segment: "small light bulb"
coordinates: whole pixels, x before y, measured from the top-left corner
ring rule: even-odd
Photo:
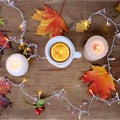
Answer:
[[[106,25],[109,27],[112,25],[107,21]]]
[[[91,89],[90,88],[89,91],[92,95],[93,93]]]
[[[78,119],[80,120],[81,118],[81,116],[80,113]]]
[[[7,42],[9,40],[6,36],[5,39]]]
[[[109,58],[109,60],[114,61],[112,60],[116,60],[116,58]]]
[[[23,25],[21,23],[20,28],[23,32]]]
[[[39,91],[38,94],[39,96],[39,100],[40,98],[42,91]]]
[[[120,38],[120,33],[116,34],[116,37],[119,38]]]
[[[24,83],[27,81],[24,77],[23,82]]]

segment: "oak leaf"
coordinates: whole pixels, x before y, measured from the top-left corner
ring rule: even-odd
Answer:
[[[90,90],[92,91],[94,95],[98,95],[101,97],[99,98],[106,99],[110,96],[110,90],[112,90],[116,91],[114,81],[110,75],[109,75],[104,67],[98,66],[92,66],[94,65],[91,66],[93,70],[85,72],[83,76],[82,75],[81,80],[83,80],[85,82],[90,83],[89,88],[89,92]]]
[[[86,20],[81,20],[80,22],[76,24],[76,32],[83,33],[83,32],[88,30],[89,26],[91,23],[90,21]]]
[[[69,32],[68,31],[68,30],[64,21],[62,18],[56,11],[49,7],[45,5],[43,5],[44,9],[45,10],[40,10],[36,9],[36,13],[33,13],[35,14],[31,17],[34,19],[40,22],[40,24],[37,29],[36,34],[44,36],[48,34],[50,34],[50,38],[55,36],[62,35],[63,31]]]

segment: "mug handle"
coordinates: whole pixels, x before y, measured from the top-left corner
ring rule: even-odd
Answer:
[[[76,52],[73,54],[73,58],[81,58],[82,57],[82,53],[80,52]]]

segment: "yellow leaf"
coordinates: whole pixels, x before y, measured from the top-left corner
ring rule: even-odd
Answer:
[[[32,16],[32,18],[38,21],[44,20],[44,19],[46,15],[44,11],[43,10],[39,11],[38,9],[34,10],[37,12],[33,14],[35,15]]]
[[[88,28],[91,23],[90,21],[86,20],[81,20],[80,22],[76,24],[76,32],[83,33],[85,30],[86,32]]]
[[[119,2],[115,8],[119,13],[120,11],[120,4]]]

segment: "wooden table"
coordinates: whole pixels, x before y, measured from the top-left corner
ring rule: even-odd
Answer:
[[[4,76],[8,78],[12,81],[16,83],[20,83],[24,77],[28,80],[25,84],[24,90],[34,97],[38,95],[38,91],[42,89],[42,94],[45,96],[50,96],[54,90],[59,91],[64,88],[65,92],[64,96],[69,99],[71,103],[77,107],[81,107],[82,103],[90,98],[87,93],[88,87],[79,79],[83,74],[83,72],[90,69],[91,62],[87,61],[84,56],[80,59],[74,59],[71,64],[67,67],[63,69],[59,69],[49,63],[46,59],[42,59],[38,62],[35,58],[30,60],[30,67],[27,73],[22,77],[16,77],[12,76],[6,71],[5,66],[5,61],[9,55],[18,51],[17,47],[19,47],[14,43],[12,43],[12,49],[6,49],[1,57],[0,66],[0,76]],[[91,0],[66,0],[62,13],[62,17],[63,17],[67,25],[70,32],[68,33],[64,32],[64,36],[68,37],[73,43],[75,45],[75,49],[82,52],[84,44],[90,36],[98,34],[103,36],[107,41],[110,45],[112,38],[114,34],[114,27],[109,28],[109,30],[105,31],[104,26],[105,22],[103,18],[97,15],[93,23],[87,32],[80,34],[75,32],[75,24],[83,19],[87,19],[91,13],[102,9],[106,7],[107,13],[110,17],[113,17],[116,22],[120,22],[120,16],[118,12],[113,7],[119,2],[116,0],[105,0],[107,1],[99,0],[95,1]],[[45,104],[46,109],[42,113],[40,116],[35,115],[33,106],[27,103],[29,102],[32,103],[30,99],[24,96],[20,89],[12,86],[11,93],[6,96],[13,102],[12,108],[8,108],[1,113],[0,119],[15,120],[31,119],[35,120],[39,119],[44,120],[78,120],[78,113],[72,109],[68,110],[68,105],[63,99],[59,98],[53,98],[48,102],[52,105]],[[43,36],[38,36],[34,34],[37,26],[40,23],[30,18],[34,13],[36,8],[38,9],[42,9],[41,3],[45,3],[55,9],[59,12],[63,1],[61,0],[15,0],[15,5],[19,7],[23,11],[25,18],[27,21],[27,30],[24,39],[27,43],[32,42],[38,44],[38,53],[41,57],[45,57],[45,46],[49,38],[48,36],[42,37]],[[94,101],[91,110],[91,116],[82,116],[81,120],[87,120],[88,118],[91,120],[120,120],[120,105],[116,103],[111,106],[109,106],[104,103],[99,101]],[[19,26],[21,23],[21,19],[18,13],[14,9],[7,7],[3,4],[0,4],[0,17],[4,17],[6,24],[0,29],[10,31],[8,36],[16,36],[18,39],[21,32]],[[120,61],[120,40],[116,41],[117,46],[112,55],[117,58],[112,64],[113,70],[113,74],[116,78],[120,78],[120,69],[116,71],[117,66],[120,66],[119,59]],[[106,58],[96,61],[91,64],[97,64],[102,65],[106,63]],[[117,85],[118,92],[120,93],[120,85]],[[70,114],[74,111],[75,113],[74,115]]]

